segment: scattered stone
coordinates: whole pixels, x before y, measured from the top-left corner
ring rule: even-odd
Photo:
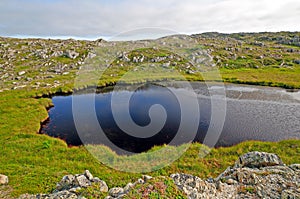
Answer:
[[[64,53],[65,56],[72,59],[76,59],[79,55],[80,54],[74,51],[68,50]]]
[[[84,199],[84,197],[80,195],[80,190],[86,188],[90,186],[94,183],[100,183],[100,191],[103,192],[108,192],[108,187],[105,182],[96,177],[94,178],[92,174],[87,170],[83,173],[85,174],[68,175],[64,176],[61,181],[57,184],[56,189],[53,193],[49,194],[41,194],[33,195],[25,194],[20,196],[19,199]]]
[[[109,195],[112,197],[116,198],[119,197],[119,196],[124,194],[124,189],[120,187],[114,187],[116,188],[111,188],[109,191]]]
[[[139,178],[137,182],[139,184],[144,184],[145,182],[143,179]]]
[[[137,57],[133,57],[133,63],[138,63],[139,61]]]
[[[75,176],[71,175],[67,175],[65,176],[64,176],[60,182],[56,185],[56,189],[59,191],[69,189],[73,187],[75,179]]]
[[[85,175],[86,176],[88,180],[92,180],[94,178],[92,174],[91,174],[89,170],[85,170],[84,176]]]
[[[17,73],[19,74],[17,75],[21,76],[25,74],[27,72],[23,71],[21,71]]]
[[[132,183],[128,183],[124,188],[124,193],[128,193],[131,189],[133,189],[135,185]]]
[[[87,56],[90,60],[91,59],[97,56],[95,53],[93,53],[89,52]]]
[[[152,177],[148,175],[144,175],[143,174],[142,179],[146,182],[152,179],[154,177]]]
[[[75,177],[76,181],[75,183],[79,185],[81,187],[87,188],[87,187],[91,185],[91,183],[87,178],[85,175],[80,175]]]
[[[68,75],[70,73],[68,72],[63,72],[62,75]]]
[[[100,192],[108,192],[109,189],[106,183],[106,182],[101,180],[99,183],[100,183],[100,190],[99,188]]]
[[[225,182],[230,185],[234,184],[236,181],[230,178],[231,179],[229,179]]]
[[[164,64],[163,62],[162,67],[167,68],[169,67],[171,63],[169,62],[165,63]]]
[[[4,185],[8,184],[9,181],[8,176],[7,176],[0,174],[0,185]]]

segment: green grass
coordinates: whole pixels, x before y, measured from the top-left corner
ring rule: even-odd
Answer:
[[[135,67],[140,67],[136,73],[129,73],[124,82],[129,84],[148,81],[157,81],[165,79],[182,80],[183,77],[190,81],[216,80],[214,72],[208,71],[203,72],[203,78],[199,73],[189,74],[183,69],[181,74],[170,73],[165,69],[153,67],[144,72],[143,66],[124,64],[124,68],[120,69],[113,66],[105,72],[99,81],[99,73],[90,73],[82,74],[85,81],[76,81],[74,86],[75,73],[77,69],[71,70],[69,75],[54,75],[54,78],[47,78],[40,81],[44,84],[48,83],[52,84],[56,79],[62,83],[58,88],[41,87],[36,90],[30,86],[19,90],[12,90],[0,92],[0,174],[9,175],[10,185],[13,189],[12,195],[17,196],[24,193],[31,193],[50,192],[55,188],[55,184],[65,175],[70,173],[74,174],[81,173],[86,169],[90,170],[92,174],[107,182],[109,187],[118,186],[124,186],[129,182],[135,181],[142,175],[114,170],[99,162],[83,147],[76,147],[68,148],[65,142],[61,140],[38,134],[40,123],[48,117],[46,107],[51,106],[51,100],[43,97],[58,93],[70,93],[75,88],[84,88],[90,85],[99,86],[111,85],[122,80],[122,76]],[[277,49],[271,46],[268,51],[262,47],[258,47],[254,52],[245,51],[238,53],[238,57],[245,56],[245,59],[228,59],[229,53],[223,49],[229,44],[222,40],[206,39],[204,43],[200,41],[204,48],[209,48],[207,43],[217,45],[214,56],[219,56],[222,61],[219,66],[222,77],[225,82],[254,84],[268,86],[277,86],[285,88],[300,88],[300,67],[291,62],[296,58],[296,54],[286,54],[282,59],[292,67],[277,68],[281,60],[267,59],[263,61],[256,58],[261,54],[266,53],[271,56]],[[208,155],[203,158],[198,154],[203,148],[202,144],[195,143],[177,160],[168,166],[147,174],[154,176],[167,176],[173,173],[181,172],[196,175],[202,178],[215,177],[225,170],[228,166],[232,165],[239,156],[250,151],[264,151],[278,154],[286,164],[300,163],[300,140],[292,140],[275,143],[250,141],[226,148],[212,149]],[[152,149],[153,155],[141,154],[132,157],[118,156],[108,148],[103,146],[98,146],[89,150],[97,150],[99,155],[104,154],[103,158],[109,163],[116,167],[121,163],[130,169],[134,169],[138,161],[142,160],[144,164],[137,164],[146,172],[147,168],[160,165],[150,165],[149,159],[156,159],[158,163],[163,160],[162,153],[154,153],[159,150],[176,152],[180,148],[160,146]],[[24,62],[16,61],[16,68],[11,68],[9,72],[27,70],[30,78],[39,75],[39,70],[47,71],[46,67],[41,66],[38,58],[34,56]],[[154,56],[166,56],[170,52],[162,51],[156,52],[152,49],[140,49],[132,53],[137,56],[141,53],[149,57]],[[162,194],[155,189],[151,198],[162,197],[169,197],[177,192],[171,184]],[[52,60],[56,62],[71,64],[77,61],[61,57]],[[13,80],[0,83],[1,88],[11,88]],[[86,192],[87,196],[93,197],[95,193],[91,190]],[[98,66],[97,60],[89,60],[94,66]],[[160,179],[163,187],[170,182]],[[140,193],[130,192],[131,196],[138,197]],[[247,35],[244,37],[236,35],[234,36],[243,39],[252,37]],[[80,55],[87,54],[86,50],[79,51]],[[147,188],[148,184],[140,187],[141,190]],[[254,47],[248,43],[242,47]],[[258,63],[259,68],[252,68]],[[117,72],[117,76],[110,76]],[[35,85],[34,81],[29,85]],[[228,67],[223,66],[228,63]],[[182,64],[186,63],[183,59]],[[292,46],[296,49],[300,48]]]
[[[185,199],[186,197],[184,193],[178,189],[171,178],[167,177],[159,177],[150,180],[144,184],[139,184],[134,187],[127,195],[125,198],[130,199],[172,199]]]
[[[76,147],[68,148],[66,144],[61,140],[38,134],[40,124],[47,116],[46,106],[51,105],[51,100],[42,98],[36,99],[29,97],[32,93],[26,93],[19,91],[12,91],[8,92],[0,93],[0,144],[1,148],[0,161],[0,172],[9,176],[10,180],[10,184],[13,188],[13,197],[25,193],[31,193],[50,192],[55,188],[55,184],[66,174],[73,173],[82,173],[85,169],[89,169],[92,173],[107,182],[109,187],[116,186],[124,186],[128,183],[139,178],[141,174],[135,174],[117,171],[106,166],[94,159],[88,151],[83,147]],[[203,178],[210,177],[215,177],[234,162],[241,154],[255,150],[276,153],[281,157],[286,164],[296,163],[300,163],[300,141],[283,141],[278,143],[260,142],[246,142],[232,147],[226,148],[213,149],[206,157],[202,158],[198,155],[203,146],[196,143],[192,145],[182,157],[167,167],[149,173],[149,175],[155,176],[168,175],[178,172],[183,172],[199,176]],[[104,154],[112,154],[117,162],[127,160],[128,157],[119,157],[107,148],[103,147]],[[155,147],[154,152],[162,147]],[[147,160],[144,166],[147,166]]]
[[[244,84],[260,85],[265,86],[269,86],[287,88],[300,88],[300,67],[298,67],[294,69],[289,69],[283,68],[285,69],[273,68],[266,68],[258,69],[244,68],[232,70],[233,69],[221,69],[220,71],[223,78],[225,82]]]

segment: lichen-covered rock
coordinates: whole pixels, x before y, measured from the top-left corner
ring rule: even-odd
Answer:
[[[69,189],[73,187],[74,186],[75,176],[71,175],[67,175],[63,177],[61,181],[57,184],[56,189],[59,191]]]
[[[119,197],[119,196],[124,194],[124,189],[120,187],[113,187],[115,188],[111,188],[109,191],[109,194],[110,196],[115,198]]]
[[[87,188],[87,187],[91,185],[91,183],[87,178],[85,175],[79,175],[75,177],[75,184],[81,187]]]
[[[219,198],[219,199],[236,198],[233,196],[237,194],[237,187],[220,182],[218,183],[211,183],[203,180],[198,177],[190,175],[184,174],[172,174],[170,177],[172,178],[177,186],[187,194],[188,198],[194,199],[207,198]]]
[[[253,168],[257,168],[269,166],[283,165],[283,163],[281,159],[275,154],[268,153],[262,152],[258,152],[254,151],[256,152],[250,152],[241,156],[236,162],[234,166],[234,168],[239,168],[246,167]]]
[[[213,198],[217,199],[226,198],[273,198],[300,198],[300,172],[298,164],[287,166],[285,166],[277,155],[273,154],[258,152],[252,152],[241,156],[233,167],[229,167],[215,179],[206,181],[194,176],[183,174],[175,174],[171,175],[178,188],[184,191],[190,199],[207,198]]]

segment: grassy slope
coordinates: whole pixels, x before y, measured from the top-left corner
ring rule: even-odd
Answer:
[[[73,87],[69,80],[73,78],[71,73],[69,76],[62,76],[56,77],[62,82],[68,82],[63,87],[53,88],[41,88],[38,90],[28,88],[21,90],[13,90],[0,93],[0,145],[1,149],[0,158],[0,172],[9,176],[10,180],[10,185],[14,188],[13,195],[17,195],[28,192],[28,193],[49,192],[55,188],[55,183],[60,180],[63,175],[70,173],[81,173],[84,169],[88,169],[96,176],[98,176],[107,182],[110,187],[115,186],[124,186],[127,182],[136,180],[140,175],[121,172],[113,170],[96,161],[83,147],[68,148],[63,141],[46,136],[37,134],[40,127],[40,122],[47,117],[46,107],[52,103],[49,99],[35,99],[34,96],[41,96],[45,94],[71,90]],[[149,174],[154,176],[167,175],[177,172],[183,172],[193,174],[202,177],[215,177],[228,166],[233,164],[238,156],[248,151],[256,150],[276,153],[280,155],[286,164],[296,163],[300,163],[300,141],[284,141],[279,143],[257,142],[246,142],[233,147],[214,149],[203,159],[198,156],[201,144],[193,144],[189,150],[178,160],[168,167]],[[220,69],[226,81],[237,81],[235,82],[247,81],[247,83],[264,82],[276,82],[275,86],[283,86],[280,84],[294,85],[299,88],[299,69],[295,65],[293,69],[282,69],[264,67],[257,69],[246,67],[241,67],[236,69],[224,68]],[[101,84],[105,85],[106,83],[118,80],[117,76],[115,79],[111,78],[105,78]],[[198,80],[201,78],[189,75],[188,78],[192,80]],[[141,79],[145,78],[146,74],[140,73]],[[156,76],[152,78],[162,78]],[[116,159],[122,159],[117,156]]]
[[[300,88],[300,65],[295,62],[295,61],[300,59],[300,43],[294,38],[299,38],[300,34],[296,33],[280,32],[282,33],[261,33],[253,34],[249,33],[231,34],[227,34],[209,33],[197,36],[199,43],[211,50],[214,61],[219,68],[224,81],[234,83],[241,83],[288,88]]]

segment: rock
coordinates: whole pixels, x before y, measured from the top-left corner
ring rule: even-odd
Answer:
[[[111,196],[108,196],[103,199],[115,199],[115,198]]]
[[[21,76],[25,74],[27,72],[23,71],[21,71],[17,73],[19,74],[17,75]]]
[[[124,193],[128,193],[131,189],[133,189],[135,185],[132,183],[128,183],[124,188]]]
[[[84,174],[87,178],[88,180],[92,180],[94,178],[92,174],[91,174],[89,170],[85,170]]]
[[[235,183],[236,181],[230,178],[225,182],[230,185],[231,185]]]
[[[57,51],[53,52],[51,56],[54,57],[59,57],[63,55],[64,54],[63,51]]]
[[[91,181],[91,182],[95,182],[96,183],[101,181],[98,177],[94,177]]]
[[[90,60],[91,59],[97,56],[96,54],[89,52],[87,56]]]
[[[65,56],[72,59],[76,59],[79,55],[80,54],[75,51],[67,50],[64,54]]]
[[[59,192],[51,194],[42,194],[32,195],[26,194],[22,195],[17,199],[84,199],[84,197],[77,196],[75,193],[72,193],[68,191],[63,191]]]
[[[144,184],[145,182],[143,179],[139,178],[136,183],[140,184]]]
[[[300,197],[300,192],[298,191],[296,191],[291,189],[289,190],[284,190],[281,194],[281,199],[299,199]]]
[[[72,187],[75,181],[75,176],[71,175],[67,175],[63,177],[61,181],[57,184],[56,189],[59,191],[68,189]]]
[[[228,167],[219,177],[214,180],[209,180],[205,181],[195,176],[184,174],[172,174],[171,177],[178,188],[185,192],[189,198],[214,198],[218,199],[233,198],[278,198],[276,199],[285,198],[300,198],[300,175],[299,164],[296,164],[288,166],[284,165],[278,156],[274,154],[259,152],[252,152],[241,156],[233,167]]]
[[[124,193],[124,189],[120,187],[114,187],[116,188],[111,188],[109,191],[109,195],[115,198],[120,196],[121,195],[125,194]]]
[[[154,177],[152,177],[148,175],[144,175],[143,174],[142,179],[146,182],[152,179]]]
[[[80,175],[75,177],[75,182],[78,186],[86,188],[91,185],[91,183],[87,178],[85,175]]]
[[[171,63],[169,62],[165,63],[164,64],[163,62],[162,67],[167,68],[169,67]]]
[[[4,185],[8,184],[9,181],[8,176],[7,176],[0,174],[0,185]]]
[[[74,193],[78,193],[78,191],[79,191],[83,188],[79,187],[75,187],[70,189],[67,191]]]
[[[133,57],[133,63],[138,63],[139,61],[137,57]]]
[[[294,63],[299,64],[300,64],[300,60],[294,60]]]
[[[100,192],[108,192],[108,187],[105,181],[99,180],[101,181],[97,183],[100,183],[100,190],[99,188]]]
[[[241,168],[246,167],[253,168],[257,168],[269,166],[283,165],[283,163],[281,159],[275,154],[266,153],[262,152],[250,152],[240,157],[236,162],[234,166],[234,168]]]
[[[293,164],[289,166],[291,169],[295,170],[299,170],[300,172],[300,164]]]

